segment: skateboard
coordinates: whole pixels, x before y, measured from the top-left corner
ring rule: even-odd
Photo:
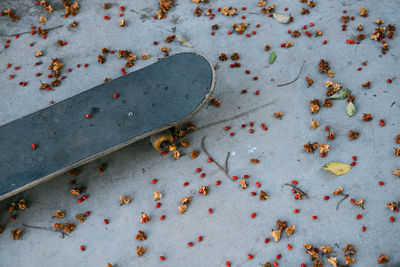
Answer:
[[[68,171],[149,136],[153,136],[152,141],[154,147],[159,150],[173,139],[165,131],[186,121],[203,107],[210,97],[215,87],[215,70],[207,59],[199,53],[179,53],[160,60],[152,65],[104,83],[70,98],[11,122],[0,127],[0,200],[4,199]]]

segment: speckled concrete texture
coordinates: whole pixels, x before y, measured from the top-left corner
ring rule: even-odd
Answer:
[[[287,6],[295,20],[290,24],[281,24],[261,13],[256,1],[233,1],[210,0],[208,4],[199,4],[204,9],[212,7],[216,16],[212,21],[206,16],[196,17],[192,14],[196,4],[188,0],[176,0],[165,20],[154,20],[153,15],[158,9],[157,1],[114,1],[111,9],[104,11],[101,1],[82,1],[77,17],[63,19],[63,8],[59,1],[49,1],[55,10],[49,15],[32,1],[0,1],[0,9],[14,8],[21,20],[12,24],[7,17],[0,17],[0,125],[48,106],[51,100],[60,101],[102,83],[105,77],[115,78],[120,76],[124,61],[108,54],[106,64],[96,62],[103,46],[112,49],[130,49],[135,55],[150,54],[150,60],[139,60],[128,72],[147,66],[163,56],[159,46],[170,46],[171,54],[186,51],[201,51],[217,66],[217,84],[214,95],[221,102],[221,106],[207,105],[192,119],[199,129],[186,137],[192,145],[189,149],[180,148],[183,156],[175,161],[170,153],[164,156],[153,150],[147,139],[136,143],[81,167],[77,182],[87,187],[88,199],[80,204],[69,194],[71,177],[65,174],[0,203],[0,224],[5,231],[0,237],[0,266],[107,266],[107,261],[118,266],[224,266],[227,260],[234,266],[258,266],[266,261],[277,261],[281,266],[313,265],[301,244],[331,245],[337,254],[340,264],[344,264],[343,248],[350,242],[357,250],[353,267],[376,266],[379,255],[386,252],[392,267],[399,261],[399,215],[384,207],[388,201],[399,201],[400,179],[392,174],[393,169],[400,168],[399,158],[394,157],[395,136],[400,133],[399,117],[400,101],[398,70],[400,50],[399,37],[387,41],[390,48],[386,55],[381,55],[381,44],[368,38],[375,28],[375,19],[383,19],[387,23],[398,25],[399,1],[317,1],[309,15],[299,15],[305,3],[284,0],[276,2],[276,11],[282,14]],[[345,115],[346,101],[335,101],[332,108],[323,108],[315,115],[310,114],[309,101],[315,98],[324,100],[327,75],[318,72],[319,59],[328,60],[335,74],[334,80],[351,89],[355,97],[356,113],[352,118]],[[203,151],[197,159],[190,159],[190,149],[200,149],[202,136],[210,153],[222,166],[229,151],[229,176],[249,174],[248,188],[244,190],[210,162]],[[65,66],[62,72],[67,77],[54,91],[39,91],[40,81],[47,82],[49,60],[59,56]],[[49,32],[46,40],[26,34],[17,39],[5,35],[29,31],[31,25],[38,25],[40,14],[49,18],[45,27],[64,26]],[[275,227],[275,219],[286,220],[297,227],[292,237],[284,235],[279,243],[263,241]],[[20,223],[51,228],[55,221],[77,223],[77,228],[63,240],[58,233],[24,227]],[[320,168],[329,161],[352,162],[352,156],[358,156],[357,165],[343,176],[335,176]],[[325,158],[304,152],[303,145],[309,141],[331,144],[331,150]],[[10,203],[24,197],[30,208],[20,213],[15,221],[11,221],[7,209]],[[309,194],[310,199],[294,200],[290,188],[284,185],[294,179],[299,182],[299,187]],[[232,59],[222,63],[217,57],[222,53],[240,52],[241,68],[229,68]],[[168,44],[163,39],[174,33],[182,34],[195,48],[182,47],[177,40]],[[367,38],[358,45],[346,45],[346,39],[356,39],[358,24],[362,24]],[[233,24],[245,21],[250,25],[243,35],[227,34]],[[179,214],[177,207],[181,198],[191,195],[193,200],[185,214]],[[238,16],[226,17],[215,10],[226,5],[238,8]],[[341,198],[331,193],[340,185],[349,196],[336,211],[337,201]],[[348,23],[347,31],[342,31],[340,18],[344,9],[356,19]],[[306,29],[313,33],[318,28],[324,36],[307,38],[302,27],[311,22],[316,26]],[[162,207],[156,209],[152,198],[154,189],[163,193]],[[126,28],[119,28],[119,5],[125,6]],[[264,202],[249,194],[261,190],[267,191],[270,198]],[[365,210],[350,204],[349,198],[365,198]],[[273,64],[268,63],[269,53],[263,49],[267,43],[278,56]],[[295,79],[304,60],[304,69],[296,82],[282,88],[276,85]],[[18,228],[24,230],[20,240],[13,241],[9,231]],[[92,214],[82,223],[77,221],[74,215],[90,210]],[[360,132],[360,139],[350,141],[347,136],[349,128]],[[57,209],[65,210],[66,218],[58,220],[50,218]],[[131,196],[133,202],[119,207],[119,195]],[[149,237],[144,241],[134,240],[138,230],[144,230]],[[335,140],[326,140],[325,124],[335,132]],[[150,222],[142,225],[139,220],[142,211],[152,217]],[[198,194],[201,185],[210,185],[209,196]],[[136,247],[144,245],[147,249],[143,257],[136,257]],[[369,17],[363,19],[359,14],[359,7],[369,8]],[[301,38],[293,38],[286,32],[301,28]],[[374,118],[371,122],[362,122],[362,113],[371,113]],[[99,175],[96,166],[100,163],[108,164],[107,170]],[[311,119],[319,120],[321,127],[310,131]],[[290,49],[279,47],[286,39],[295,43]],[[273,112],[285,112],[281,120],[274,118]],[[67,46],[57,47],[56,40],[68,41]],[[45,55],[38,60],[34,55],[39,48]],[[307,88],[306,75],[314,80],[314,84]],[[250,120],[255,123],[253,135],[248,130]],[[212,24],[218,24],[220,28],[211,36]],[[360,85],[367,81],[373,82],[369,90]],[[67,26],[74,20],[79,22],[77,29]],[[250,158],[260,159],[258,166],[249,162]],[[196,168],[200,168],[207,175],[202,179]],[[89,67],[78,69],[75,65],[89,63]],[[386,127],[379,126],[379,118],[385,119]],[[11,40],[9,49],[3,49],[7,39]],[[28,81],[28,86],[18,86],[19,81]],[[265,123],[269,130],[263,131],[259,123]],[[37,60],[44,62],[39,66],[33,66]],[[216,180],[222,180],[220,187],[215,185]],[[249,218],[254,211],[258,215],[253,219]],[[196,241],[199,235],[203,236],[203,242]],[[294,247],[291,251],[287,249],[288,242]],[[106,15],[112,17],[109,21],[102,19]],[[330,195],[330,200],[323,200],[324,195]],[[363,214],[362,219],[356,220],[357,214]],[[187,242],[194,242],[194,247],[188,247]],[[80,251],[81,244],[87,248],[84,252]],[[166,256],[166,261],[160,261],[159,256]],[[389,219],[392,215],[397,220],[392,223]],[[282,255],[280,260],[274,259],[278,253]],[[150,182],[155,178],[159,180],[155,185]],[[103,221],[106,217],[110,221],[107,226]],[[256,181],[261,182],[261,188],[256,187]],[[38,72],[44,73],[41,77],[34,76]],[[16,74],[10,81],[8,74]],[[186,180],[191,185],[183,187]],[[324,255],[325,267],[329,265]],[[378,181],[386,182],[380,187]],[[255,255],[251,261],[248,254]]]

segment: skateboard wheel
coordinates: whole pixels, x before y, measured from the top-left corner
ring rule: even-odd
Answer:
[[[165,131],[159,133],[151,136],[150,139],[150,141],[155,149],[159,151],[167,150],[169,147],[173,142],[173,137],[170,131],[169,130],[165,130]]]

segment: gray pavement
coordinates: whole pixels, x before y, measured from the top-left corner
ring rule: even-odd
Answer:
[[[390,259],[390,267],[399,261],[399,215],[384,207],[388,201],[399,201],[400,179],[392,174],[393,169],[400,168],[399,158],[393,156],[394,138],[400,131],[399,123],[400,95],[398,87],[400,44],[398,36],[388,41],[390,48],[386,55],[381,55],[381,44],[369,39],[378,18],[398,26],[399,3],[395,1],[317,1],[309,15],[300,15],[301,7],[309,7],[297,1],[280,1],[275,3],[277,12],[283,13],[286,6],[294,17],[294,23],[281,24],[261,13],[256,1],[214,1],[199,6],[213,9],[216,17],[212,20],[205,16],[198,18],[192,14],[196,4],[188,0],[176,0],[165,20],[154,20],[153,16],[158,9],[157,1],[114,1],[111,9],[104,12],[101,1],[82,1],[77,17],[63,18],[63,7],[59,2],[50,1],[55,11],[50,15],[32,1],[0,1],[0,9],[14,8],[21,20],[12,24],[6,16],[0,18],[0,121],[1,125],[48,106],[50,101],[60,101],[102,83],[105,77],[115,78],[120,76],[124,61],[108,54],[106,64],[98,64],[97,57],[102,47],[113,49],[130,49],[135,55],[150,54],[150,60],[138,60],[130,72],[151,64],[164,55],[158,47],[169,46],[172,54],[193,49],[181,46],[178,41],[166,44],[164,39],[175,32],[185,36],[190,43],[218,66],[215,96],[222,102],[219,108],[209,104],[192,119],[199,129],[187,137],[192,147],[179,150],[185,155],[175,161],[170,153],[164,156],[152,149],[148,139],[143,140],[81,167],[77,182],[87,187],[88,199],[80,204],[69,194],[71,177],[65,174],[0,203],[0,224],[5,232],[0,237],[0,266],[107,266],[108,262],[118,266],[224,266],[227,260],[234,266],[258,266],[266,261],[275,261],[275,255],[280,254],[279,266],[312,266],[312,262],[301,244],[331,245],[337,253],[340,264],[344,264],[343,248],[350,242],[357,250],[354,266],[376,266],[379,255],[384,252]],[[335,101],[332,108],[323,108],[315,115],[310,114],[309,101],[314,98],[324,99],[327,76],[318,72],[319,59],[328,60],[335,74],[334,80],[350,88],[355,96],[356,113],[352,118],[345,115],[346,101]],[[214,164],[206,162],[207,157],[203,151],[197,159],[190,159],[190,149],[201,149],[200,144],[202,136],[206,136],[206,146],[216,161],[223,163],[230,151],[229,174],[238,176],[249,175],[247,190],[241,189],[238,182],[232,182]],[[56,220],[51,218],[56,209],[62,209],[67,216],[59,222],[73,221],[78,227],[68,236],[62,239],[58,233],[21,226],[21,222],[32,226],[51,227]],[[54,91],[39,91],[40,81],[46,82],[51,58],[59,57],[65,66],[61,73],[67,77]],[[26,34],[17,39],[5,35],[28,31],[31,25],[37,25],[41,14],[47,17],[46,27],[64,26],[49,32],[46,40]],[[297,227],[292,237],[283,236],[280,242],[264,242],[278,218]],[[357,165],[343,176],[334,176],[320,168],[329,161],[352,162],[351,156],[358,156]],[[303,145],[309,141],[331,144],[331,150],[325,158],[304,152]],[[310,31],[321,30],[324,36],[308,38],[304,34],[299,38],[291,38],[287,31],[301,28],[312,21],[316,25]],[[29,209],[20,213],[15,221],[11,221],[7,209],[10,203],[21,198],[27,201]],[[240,23],[242,14],[249,26],[245,33],[258,32],[250,37],[227,33],[233,23]],[[310,199],[294,200],[290,188],[283,185],[297,179],[300,187],[310,195]],[[221,63],[217,57],[222,53],[240,52],[241,68],[229,68],[230,60]],[[358,33],[355,29],[360,22],[367,37],[360,45],[346,45],[346,39],[354,39]],[[177,207],[181,198],[189,195],[194,196],[187,213],[179,214]],[[214,9],[224,6],[238,7],[238,16],[227,18]],[[331,194],[340,185],[349,196],[336,211],[337,201],[341,198]],[[343,32],[340,19],[344,8],[355,18]],[[250,195],[253,190],[258,192],[257,181],[270,198],[263,202]],[[154,189],[163,193],[161,208],[157,209],[152,198]],[[126,27],[119,28],[119,5],[125,6]],[[304,60],[304,68],[297,82],[283,87],[275,86],[295,78]],[[365,198],[365,210],[350,204],[349,198]],[[263,51],[266,44],[278,55],[274,64],[268,64],[269,52]],[[326,141],[324,125],[328,125],[336,133],[334,141]],[[77,222],[74,215],[90,210],[91,214],[84,223]],[[18,228],[23,230],[20,241],[13,241],[9,231]],[[348,129],[359,130],[359,140],[347,140]],[[38,59],[33,56],[39,48],[43,51],[42,66],[33,66]],[[132,197],[131,204],[119,206],[120,194]],[[137,230],[143,230],[149,237],[144,241],[135,241]],[[240,126],[251,121],[255,123],[253,135]],[[197,193],[201,185],[211,185],[207,197]],[[151,221],[145,224],[139,223],[141,211],[151,216]],[[136,247],[144,245],[148,250],[140,259],[136,254]],[[369,8],[369,18],[362,18],[359,14],[359,7]],[[371,113],[374,118],[371,122],[361,121],[362,113]],[[315,130],[310,130],[311,119],[317,119],[322,125]],[[109,168],[99,175],[96,165],[105,162]],[[286,39],[295,43],[290,49],[279,47]],[[207,174],[203,179],[194,171],[199,167]],[[285,112],[282,120],[274,118],[273,112]],[[370,90],[360,87],[366,81],[373,82]],[[260,159],[259,165],[249,164],[250,157]],[[80,23],[77,28],[67,27],[74,19]],[[60,39],[69,43],[59,48],[55,42]],[[218,24],[220,28],[211,36],[212,24]],[[258,126],[262,121],[269,127],[265,132]],[[306,75],[315,81],[308,89]],[[89,63],[89,67],[78,69],[75,65]],[[386,127],[379,126],[379,118],[385,119]],[[3,48],[7,39],[12,40],[8,49]],[[28,86],[18,86],[19,80],[28,82]],[[258,214],[253,220],[249,217],[254,211]],[[220,187],[214,185],[216,180],[222,180]],[[203,236],[203,242],[196,241],[199,235]],[[291,251],[287,249],[288,242],[294,247]],[[391,216],[395,216],[396,222],[388,221]],[[324,195],[330,195],[330,200],[324,201]],[[248,94],[241,94],[242,89],[248,89]],[[232,131],[225,131],[224,126],[230,126]],[[187,242],[194,242],[194,247],[188,247]],[[160,261],[159,256],[166,256],[166,261]],[[150,182],[155,178],[159,179],[155,185]],[[357,221],[357,214],[362,214],[363,218]],[[44,73],[41,77],[34,76],[38,72]],[[191,185],[183,187],[186,180]],[[103,20],[106,14],[111,20]]]

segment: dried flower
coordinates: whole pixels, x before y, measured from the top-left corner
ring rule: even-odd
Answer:
[[[131,198],[127,197],[126,197],[123,195],[120,196],[121,204],[119,205],[127,204],[131,202]]]
[[[64,218],[65,216],[65,214],[60,210],[56,210],[58,211],[54,212],[54,217],[59,218]]]
[[[292,225],[288,226],[285,230],[285,231],[288,236],[292,236],[293,233],[296,228],[294,225]]]
[[[370,88],[371,84],[371,83],[372,82],[368,81],[364,83],[363,82],[362,87],[366,88]]]
[[[311,144],[309,141],[308,143],[304,145],[304,149],[309,153],[313,153],[315,149],[316,150],[318,148],[318,144],[319,143],[315,142]]]
[[[393,174],[399,177],[400,177],[400,170],[396,169],[394,169],[393,172]]]
[[[317,121],[313,119],[310,125],[310,128],[313,130],[320,126],[320,123]]]
[[[266,192],[262,191],[260,191],[259,195],[259,199],[262,200],[268,200],[269,197]]]
[[[377,259],[378,264],[382,264],[389,263],[389,258],[385,255],[387,254],[381,254],[378,259],[378,261]]]
[[[13,240],[18,240],[20,237],[20,235],[22,231],[21,229],[17,229],[15,230],[11,230],[11,233]]]
[[[356,249],[354,248],[352,244],[346,244],[346,246],[343,250],[346,255],[349,254],[354,255],[356,253]]]
[[[393,211],[395,211],[396,207],[396,203],[394,202],[389,202],[384,206],[386,207]]]
[[[65,233],[69,233],[75,229],[76,227],[77,226],[73,223],[71,223],[67,222],[66,224],[65,222],[64,231]]]
[[[359,132],[354,131],[350,130],[349,129],[349,133],[348,136],[350,140],[357,139],[359,136]]]
[[[242,180],[239,181],[240,185],[242,188],[243,189],[245,189],[247,186],[246,181],[242,179]]]
[[[192,198],[191,196],[187,196],[183,198],[180,200],[181,205],[182,204],[189,204],[191,202]]]
[[[309,105],[311,113],[316,114],[318,112],[320,108],[320,104],[318,99],[314,99],[310,101],[310,105]]]
[[[323,252],[323,253],[327,254],[331,253],[332,249],[332,247],[330,246],[321,246],[320,248]]]
[[[77,220],[81,222],[84,222],[86,218],[85,214],[77,214],[76,217]]]
[[[332,266],[337,267],[337,257],[331,257],[329,258],[328,259],[328,264],[329,262]]]
[[[142,212],[140,216],[140,222],[143,223],[149,222],[151,218],[149,216],[148,217],[146,213]]]
[[[178,207],[180,215],[181,214],[182,214],[187,211],[188,207],[187,205],[179,205]]]
[[[251,160],[250,158],[250,162],[254,164],[258,164],[260,161],[260,160],[252,158]]]
[[[367,9],[360,7],[360,15],[364,17],[367,17],[368,15],[368,9]]]
[[[207,186],[201,186],[200,191],[199,189],[199,193],[204,194],[202,195],[207,195],[208,193],[209,187]]]
[[[191,151],[190,155],[192,159],[193,159],[197,158],[200,154],[200,151],[196,150],[191,150]]]
[[[279,113],[274,113],[274,116],[279,119],[281,119],[283,117],[284,113],[282,112],[277,112]]]
[[[222,61],[226,61],[228,58],[226,54],[222,53],[221,53],[219,57],[219,60]]]
[[[146,249],[144,246],[140,246],[142,247],[137,247],[136,253],[137,251],[137,256],[140,257],[145,253]]]
[[[266,50],[264,51],[269,51],[271,47],[272,46],[268,44],[266,45],[265,45],[264,49]]]
[[[125,18],[124,20],[123,17],[120,21],[119,25],[121,26],[119,27],[124,27],[126,24]]]
[[[320,152],[321,154],[326,153],[329,151],[330,151],[330,145],[322,144],[319,145],[320,149]]]
[[[147,235],[142,231],[139,230],[136,236],[135,235],[135,239],[140,241],[145,240],[147,239]]]
[[[276,230],[278,231],[272,231],[270,234],[270,235],[274,240],[275,242],[279,242],[281,237],[281,230]]]
[[[338,187],[334,192],[333,190],[333,194],[338,195],[342,193],[343,189],[342,187]]]

